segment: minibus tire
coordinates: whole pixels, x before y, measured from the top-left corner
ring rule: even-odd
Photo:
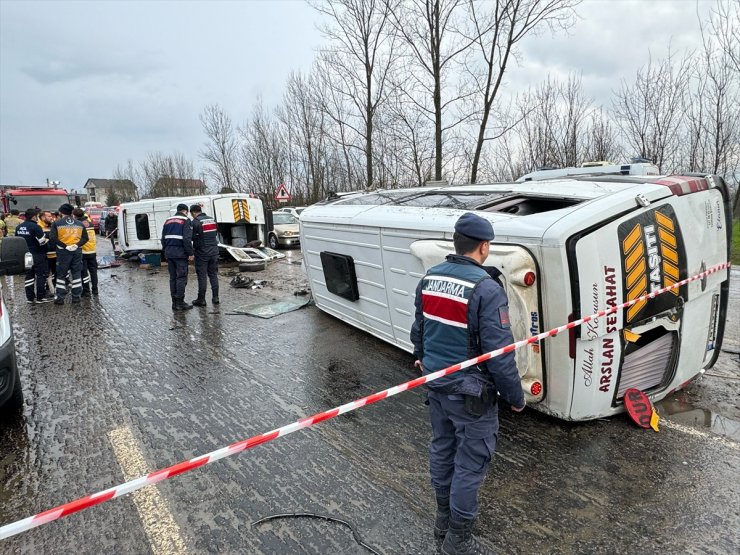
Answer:
[[[265,270],[266,268],[266,262],[262,260],[258,260],[251,262],[243,262],[239,264],[239,272],[251,272]]]

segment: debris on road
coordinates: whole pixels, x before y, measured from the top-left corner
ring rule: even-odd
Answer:
[[[225,314],[232,315],[247,315],[267,319],[302,308],[310,303],[310,298],[306,297],[301,299],[284,299],[269,303],[262,303],[240,306]]]

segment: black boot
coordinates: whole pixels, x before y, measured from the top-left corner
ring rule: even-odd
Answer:
[[[207,304],[204,297],[199,296],[199,297],[192,302],[192,305],[195,306],[201,307],[205,307]]]
[[[439,548],[448,531],[450,514],[449,496],[444,496],[436,495],[437,507],[436,517],[434,527],[434,537]]]
[[[186,303],[182,299],[178,299],[173,303],[173,307],[172,307],[174,311],[183,311],[188,310],[193,308],[193,305]]]
[[[217,305],[221,302],[220,301],[218,295],[214,295],[212,298],[212,304]]]
[[[449,529],[442,544],[441,553],[445,555],[494,555],[494,552],[483,545],[480,541],[472,532],[473,520],[465,520],[457,521],[451,516],[449,522]]]

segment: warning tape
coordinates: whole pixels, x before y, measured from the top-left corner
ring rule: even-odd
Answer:
[[[377,402],[383,399],[422,385],[458,371],[551,337],[597,318],[603,317],[638,303],[730,267],[730,261],[712,267],[701,273],[640,297],[539,334],[432,373],[323,412],[299,420],[290,424],[266,433],[260,434],[217,450],[151,473],[125,483],[62,505],[16,522],[0,527],[0,540],[10,537],[112,499],[117,498],[145,487],[257,446],[340,415]]]

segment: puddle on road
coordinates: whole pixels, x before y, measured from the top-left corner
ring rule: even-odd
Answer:
[[[656,408],[661,417],[673,422],[709,431],[716,434],[728,437],[740,442],[740,421],[734,420],[717,413],[697,407],[682,399],[676,398],[668,398],[656,404]]]

